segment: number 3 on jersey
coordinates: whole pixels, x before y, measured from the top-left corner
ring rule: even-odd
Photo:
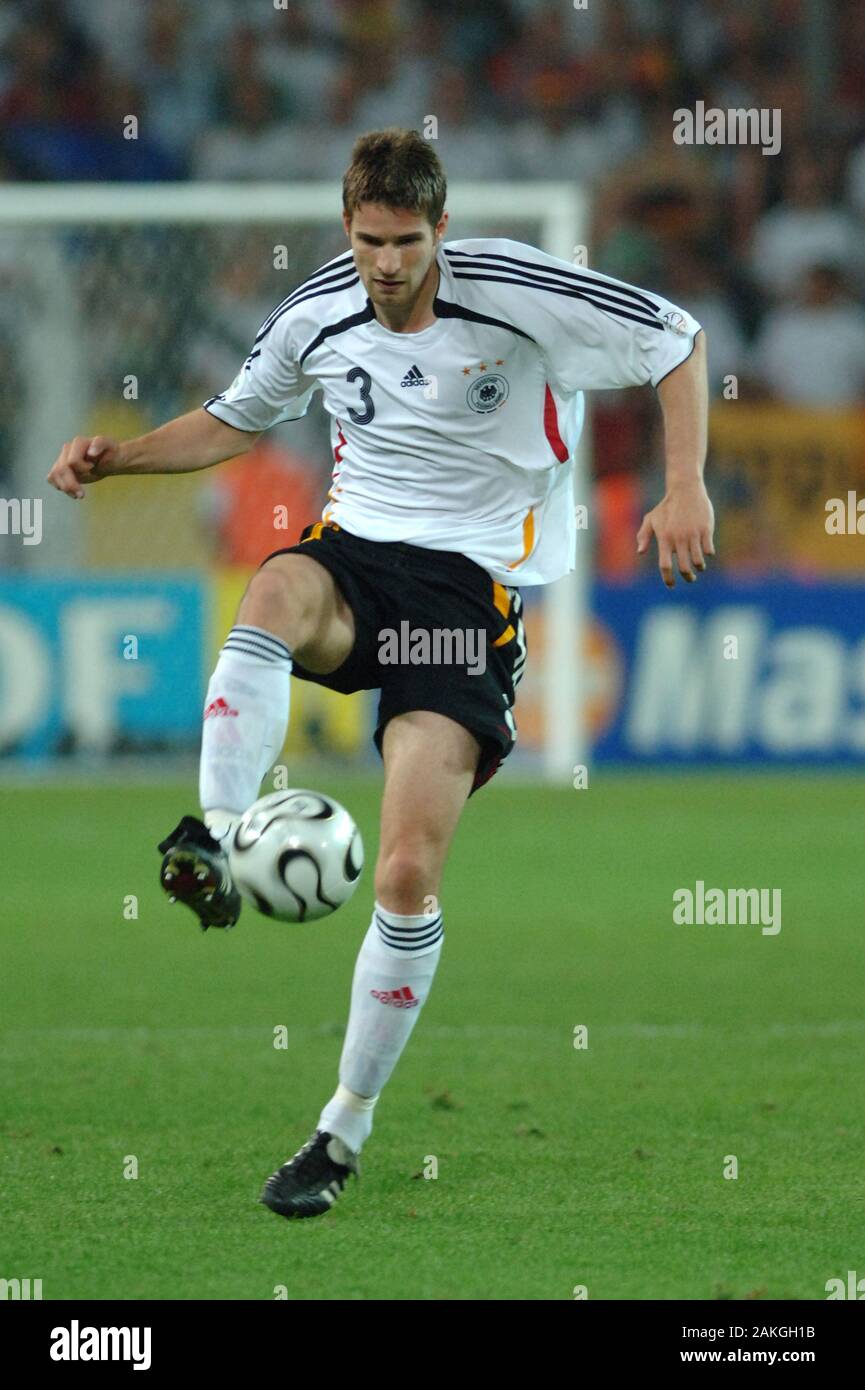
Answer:
[[[360,383],[360,400],[365,409],[361,412],[349,406],[348,413],[352,421],[358,425],[367,425],[372,421],[375,415],[375,407],[370,394],[372,380],[368,373],[359,367],[354,367],[348,373],[346,379],[350,384],[356,381]]]

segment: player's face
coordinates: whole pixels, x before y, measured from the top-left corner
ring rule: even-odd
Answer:
[[[434,229],[422,214],[371,204],[361,204],[350,219],[343,219],[350,240],[356,266],[362,282],[373,304],[384,309],[405,312],[414,304],[423,288],[435,274],[435,254],[447,223],[447,212]]]

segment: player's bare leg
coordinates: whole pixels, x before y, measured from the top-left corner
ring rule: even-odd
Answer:
[[[284,642],[303,666],[317,674],[325,674],[336,669],[350,653],[355,639],[355,626],[352,611],[328,570],[313,558],[294,553],[274,556],[252,577],[239,607],[236,622],[262,628]]]
[[[286,554],[273,557],[252,577],[209,684],[205,702],[200,775],[200,798],[204,819],[186,815],[159,847],[164,856],[160,883],[173,901],[183,902],[197,915],[202,926],[232,927],[240,914],[240,897],[232,882],[222,842],[233,824],[259,794],[261,781],[281,750],[288,726],[290,679],[293,657],[320,675],[336,669],[350,653],[354,640],[354,615],[327,569],[309,556]]]
[[[469,731],[451,719],[431,711],[417,710],[392,718],[384,731],[382,747],[385,781],[381,812],[381,837],[375,877],[376,900],[385,910],[400,914],[432,913],[429,898],[437,898],[446,857],[476,772],[481,747]]]
[[[355,967],[349,1020],[340,1062],[338,1090],[322,1111],[317,1129],[306,1145],[268,1180],[261,1201],[289,1219],[325,1213],[342,1190],[351,1172],[359,1172],[357,1154],[371,1132],[373,1107],[405,1047],[431,986],[441,951],[443,935],[439,892],[444,863],[463,807],[471,790],[480,752],[478,741],[462,726],[441,714],[419,710],[395,717],[387,724],[382,745],[385,779],[381,816],[381,838],[375,877],[376,906]]]

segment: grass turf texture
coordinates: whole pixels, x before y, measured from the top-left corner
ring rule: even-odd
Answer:
[[[234,932],[201,934],[186,911],[168,906],[156,884],[156,843],[194,801],[190,787],[7,790],[3,927],[2,1277],[42,1278],[45,1299],[270,1299],[281,1284],[291,1299],[569,1299],[584,1284],[590,1299],[824,1299],[826,1280],[864,1266],[862,1186],[862,930],[860,786],[846,777],[595,775],[588,791],[546,790],[513,783],[481,792],[466,808],[442,891],[447,942],[432,996],[381,1103],[360,1178],[325,1218],[288,1224],[256,1203],[264,1178],[308,1137],[334,1082],[354,956],[369,919],[379,783],[320,778],[321,788],[349,805],[364,832],[368,865],[354,901],[331,920],[301,928],[267,921],[248,908]],[[673,926],[672,892],[701,878],[710,886],[781,887],[783,930],[769,938],[756,926]],[[123,919],[124,895],[138,894],[138,920]],[[725,1156],[738,1156],[739,1179],[723,1179]],[[576,1024],[588,1025],[588,1049],[573,1048]],[[427,1155],[438,1157],[437,1180],[422,1177]],[[288,1027],[288,1049],[273,1048],[276,1026]],[[139,1178],[123,1178],[127,1155],[138,1158]]]

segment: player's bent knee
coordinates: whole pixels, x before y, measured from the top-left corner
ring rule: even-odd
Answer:
[[[404,846],[389,853],[381,854],[376,869],[375,883],[376,897],[381,904],[395,912],[410,915],[422,912],[429,898],[437,895],[441,868],[438,856],[423,846]]]
[[[293,649],[304,643],[320,621],[321,596],[317,596],[304,571],[283,564],[278,566],[272,562],[259,569],[250,581],[238,612],[238,623],[260,627],[279,636]]]
[[[260,627],[273,632],[280,632],[296,606],[292,599],[291,585],[284,575],[265,567],[256,572],[251,579],[238,611],[238,622]]]

